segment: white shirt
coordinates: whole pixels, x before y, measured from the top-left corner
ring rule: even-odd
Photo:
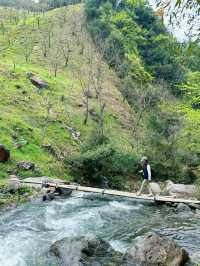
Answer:
[[[147,165],[148,179],[150,182],[151,180],[151,168],[149,164]]]

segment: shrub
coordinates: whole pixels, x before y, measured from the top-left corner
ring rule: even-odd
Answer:
[[[114,148],[110,145],[100,145],[94,149],[83,152],[79,154],[66,159],[65,162],[70,166],[71,172],[75,177],[76,182],[82,183],[90,185],[102,186],[104,181],[108,181],[109,188],[118,189],[123,189],[129,176],[134,173],[137,166],[137,159],[135,155],[131,154],[123,153]]]

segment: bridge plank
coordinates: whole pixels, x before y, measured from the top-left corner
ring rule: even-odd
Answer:
[[[52,187],[56,187],[66,189],[75,190],[85,192],[99,193],[107,195],[119,196],[124,197],[139,199],[143,200],[160,202],[167,203],[176,203],[195,204],[200,204],[200,202],[199,200],[187,199],[177,198],[166,196],[158,196],[154,197],[143,194],[139,196],[135,193],[128,192],[124,191],[113,190],[109,189],[105,189],[90,187],[75,185],[68,185],[61,183],[58,184],[52,183],[49,182],[48,185]],[[21,183],[25,184],[26,182],[25,182],[21,181]],[[33,182],[27,182],[28,183],[35,183]],[[38,181],[37,184],[39,184]],[[40,183],[41,185],[43,184],[41,183]]]

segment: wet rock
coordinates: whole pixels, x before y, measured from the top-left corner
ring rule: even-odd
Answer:
[[[188,197],[194,197],[196,190],[196,189],[195,185],[194,185],[176,184],[169,180],[167,182],[166,180],[166,185],[164,189],[165,194],[168,195],[176,197],[183,197],[181,198]]]
[[[4,145],[0,144],[0,162],[5,162],[9,160],[10,156],[10,151],[6,149]]]
[[[178,212],[191,212],[191,208],[186,204],[182,203],[179,203],[176,209]]]
[[[58,194],[63,196],[66,197],[70,196],[72,194],[72,190],[71,189],[57,188],[56,191]]]
[[[200,210],[200,204],[190,203],[187,205],[192,209],[196,210],[196,209]]]
[[[50,201],[55,199],[55,195],[56,189],[57,188],[51,187],[47,189],[45,189],[45,194],[44,192],[42,199],[44,200],[42,201],[50,200]]]
[[[59,258],[61,265],[68,266],[80,266],[85,265],[83,266],[100,265],[111,265],[110,263],[115,266],[120,265],[122,254],[114,251],[109,244],[96,236],[91,234],[92,235],[86,235],[81,237],[69,238],[67,237],[55,242],[50,249],[50,253]],[[103,263],[102,262],[103,259],[107,259],[107,261]]]
[[[49,85],[45,82],[39,78],[35,76],[31,73],[27,73],[27,76],[29,80],[30,80],[33,85],[40,89],[44,89],[49,87]]]
[[[128,250],[124,257],[124,261],[125,265],[132,266],[181,266],[185,264],[188,259],[188,255],[186,251],[182,248],[177,245],[175,241],[166,237],[162,237],[156,234],[150,233],[142,237],[138,237],[133,247]]]
[[[30,170],[34,170],[35,168],[35,164],[31,162],[26,161],[22,161],[18,163],[17,166],[19,170],[26,170],[26,171]]]
[[[194,213],[195,218],[200,218],[200,210],[198,209],[196,209],[195,214]]]

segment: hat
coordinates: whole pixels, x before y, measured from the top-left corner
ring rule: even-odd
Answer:
[[[145,156],[143,156],[140,161],[143,162],[148,160],[149,159]]]

